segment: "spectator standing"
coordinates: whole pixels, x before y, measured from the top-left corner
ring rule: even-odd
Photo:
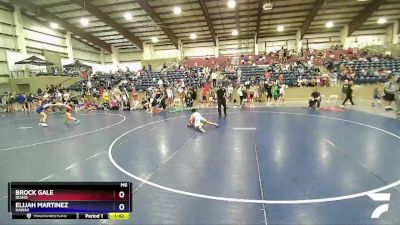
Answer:
[[[395,99],[395,95],[397,92],[399,88],[397,81],[398,78],[396,76],[392,75],[391,77],[390,75],[389,81],[384,84],[384,97],[383,97],[386,102],[385,110],[388,111],[389,111],[393,110],[391,106],[392,103]]]
[[[229,101],[230,102],[234,101],[233,100],[233,95],[234,89],[232,85],[233,84],[230,84],[227,89]]]
[[[65,91],[62,97],[63,102],[69,102],[70,100],[70,95],[68,91]]]
[[[26,101],[27,109],[28,111],[32,111],[33,109],[33,103],[34,97],[32,93],[28,93],[26,96]]]
[[[242,85],[239,85],[237,89],[237,93],[239,97],[239,104],[241,107],[244,98],[243,97]]]
[[[279,96],[279,88],[276,82],[272,87],[271,90],[274,101],[274,104],[276,104]]]
[[[28,110],[26,108],[25,101],[26,103],[26,97],[22,94],[18,94],[16,97],[16,102],[17,102],[19,107],[18,107],[19,109],[18,110],[24,111]]]
[[[121,97],[122,103],[122,110],[130,110],[130,107],[129,94],[126,88],[124,88],[121,94],[122,98]]]
[[[217,76],[218,76],[215,70],[213,71],[212,71],[211,75],[212,83],[212,87],[214,88],[218,87],[216,86],[217,84]]]
[[[131,104],[131,109],[134,110],[138,110],[139,108],[138,93],[135,88],[133,88],[131,94],[132,103]]]
[[[8,98],[7,96],[6,107],[6,112],[15,112],[15,94],[13,93],[9,93]]]
[[[264,79],[265,81],[269,81],[269,80],[272,75],[271,71],[269,70],[268,70],[264,72]]]
[[[338,82],[338,76],[337,72],[333,72],[335,73],[332,73],[331,78],[332,83],[331,81],[332,86],[337,86]]]
[[[280,74],[278,77],[279,83],[282,84],[283,84],[284,78],[283,74]]]
[[[285,90],[286,86],[287,85],[283,84],[279,87],[279,104],[283,104],[285,100],[284,95],[285,97]]]
[[[62,103],[63,94],[58,90],[57,90],[55,94],[55,99],[56,103]]]
[[[242,86],[240,87],[242,96],[241,97],[242,100],[240,108],[245,108],[246,103],[248,98],[248,92],[246,87],[244,86]]]
[[[159,89],[160,88],[164,87],[163,86],[163,80],[161,77],[158,82]]]
[[[191,97],[193,101],[193,104],[195,104],[197,100],[197,92],[195,88],[191,87],[190,90]]]
[[[174,100],[174,94],[172,88],[169,86],[166,91],[167,97],[168,108],[171,108],[172,105]]]
[[[248,87],[249,98],[248,99],[249,104],[250,102],[250,107],[254,107],[254,102],[255,90],[253,84],[252,87],[251,85],[249,89]]]
[[[202,89],[202,104],[206,103],[207,101],[207,90],[204,86]]]
[[[6,110],[6,95],[2,95],[1,97],[0,95],[0,109],[4,109],[5,112]]]
[[[238,67],[237,72],[237,80],[240,84],[242,72],[243,71],[239,68],[241,67]]]
[[[178,94],[180,102],[180,103],[183,107],[184,103],[185,93],[185,88],[184,81],[182,80],[178,87]]]
[[[269,105],[270,105],[273,95],[272,97],[272,82],[265,81],[264,88],[265,93],[266,97],[266,104]]]
[[[380,83],[379,82],[375,88],[374,88],[373,92],[373,96],[374,102],[372,103],[372,107],[376,107],[375,106],[377,103],[380,107],[381,105],[381,101],[383,93],[382,84]]]

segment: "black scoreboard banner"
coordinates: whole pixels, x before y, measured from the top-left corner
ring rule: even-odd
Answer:
[[[8,185],[8,209],[13,219],[128,219],[130,211],[132,213],[132,184],[129,182],[38,182],[10,182]]]

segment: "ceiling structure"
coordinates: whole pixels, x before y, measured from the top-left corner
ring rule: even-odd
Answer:
[[[300,28],[302,37],[307,34],[334,32],[339,32],[347,23],[349,27],[349,33],[351,34],[358,30],[381,29],[400,19],[400,0],[240,0],[236,0],[236,8],[227,8],[227,0],[36,0],[32,1],[24,0],[2,0],[20,7],[22,11],[47,23],[56,22],[60,25],[60,29],[71,31],[75,37],[106,50],[110,52],[111,46],[139,51],[143,51],[143,43],[151,43],[157,41],[155,45],[171,46],[171,48],[178,48],[179,39],[182,43],[203,42],[216,42],[216,36],[220,40],[232,40],[246,38],[258,38],[288,35],[295,35]],[[263,10],[262,5],[267,2],[273,2],[273,10]],[[174,14],[173,7],[180,7],[182,12],[178,15]],[[81,24],[81,18],[86,18],[90,23],[86,26]],[[377,24],[379,17],[387,20],[385,24]],[[334,22],[334,26],[330,28],[325,27],[328,21]],[[232,35],[232,29],[238,29],[238,35]],[[284,26],[284,31],[277,31],[277,26]],[[194,33],[197,39],[193,39]]]

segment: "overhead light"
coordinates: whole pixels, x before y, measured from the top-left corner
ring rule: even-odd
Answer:
[[[277,27],[277,31],[279,32],[283,32],[284,30],[284,26],[281,25]]]
[[[228,8],[231,8],[232,9],[236,7],[236,1],[234,0],[228,0],[227,4]]]
[[[377,22],[379,24],[385,24],[387,22],[386,18],[379,18]]]
[[[369,0],[367,0],[356,0],[359,2],[365,2]]]
[[[127,20],[132,20],[132,18],[133,18],[131,13],[130,12],[126,12],[125,14],[124,12],[124,18]]]
[[[160,40],[156,37],[152,37],[152,39],[151,39],[153,43],[156,43]]]
[[[232,35],[237,36],[239,32],[238,31],[237,29],[233,29],[232,31]]]
[[[263,10],[272,10],[273,7],[273,3],[269,2],[265,3],[263,5]]]
[[[326,28],[332,28],[334,25],[335,24],[331,21],[329,21],[325,24]]]
[[[191,33],[190,38],[193,40],[197,38],[197,35],[195,33]]]
[[[179,15],[181,14],[182,10],[180,7],[177,6],[173,8],[173,10],[174,14]]]
[[[89,24],[89,20],[86,18],[82,18],[81,17],[80,22],[83,26],[88,26]]]
[[[58,29],[59,27],[60,26],[56,23],[52,22],[51,21],[50,26],[52,29]]]

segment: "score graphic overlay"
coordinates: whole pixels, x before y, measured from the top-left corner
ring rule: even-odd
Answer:
[[[129,182],[10,182],[8,185],[8,210],[11,214],[12,219],[128,219],[130,211],[132,213],[132,184]]]

